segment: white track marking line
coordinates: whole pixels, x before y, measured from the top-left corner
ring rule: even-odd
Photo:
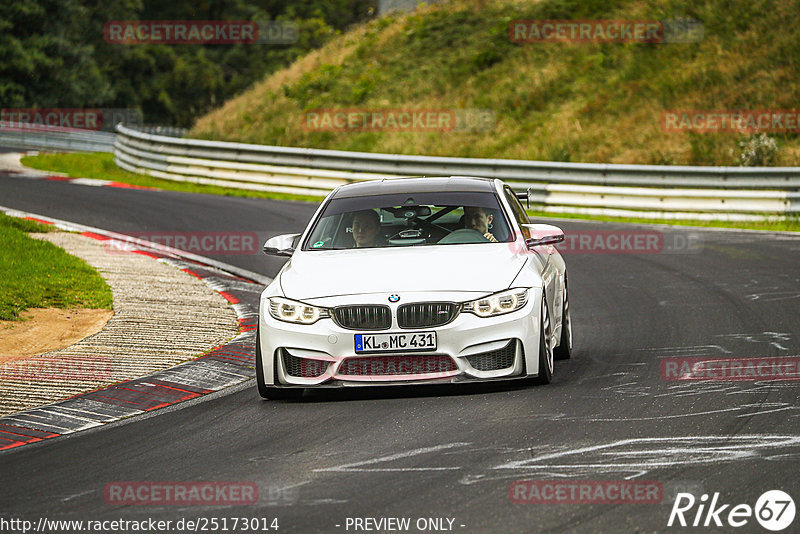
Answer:
[[[437,446],[420,448],[371,459],[359,462],[350,463],[332,467],[315,469],[318,472],[333,472],[386,471],[429,471],[456,470],[463,469],[459,466],[447,467],[420,467],[398,468],[361,468],[361,466],[373,465],[379,463],[391,461],[449,449],[471,445],[471,443],[463,442],[457,442]]]

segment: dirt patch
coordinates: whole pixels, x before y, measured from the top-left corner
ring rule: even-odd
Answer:
[[[99,309],[74,309],[68,310],[52,308],[34,309],[23,312],[23,317],[32,317],[24,321],[0,321],[0,364],[67,347],[101,330],[113,315],[114,311]]]

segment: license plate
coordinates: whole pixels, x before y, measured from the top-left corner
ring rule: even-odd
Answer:
[[[418,332],[414,333],[374,334],[355,334],[355,353],[384,352],[427,351],[436,350],[437,345],[436,332]]]

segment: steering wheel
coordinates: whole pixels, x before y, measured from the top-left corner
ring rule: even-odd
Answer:
[[[420,238],[422,235],[422,230],[415,228],[406,228],[393,235],[388,238],[388,242],[399,237],[404,239],[413,238]],[[415,232],[419,233],[416,235],[410,235]]]
[[[479,231],[469,228],[463,228],[454,231],[437,242],[440,244],[460,244],[476,243],[489,242],[489,240]]]

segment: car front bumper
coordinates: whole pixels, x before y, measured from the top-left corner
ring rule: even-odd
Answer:
[[[276,387],[326,387],[446,383],[517,378],[537,375],[539,371],[540,310],[541,289],[531,287],[526,305],[515,312],[487,318],[461,312],[448,324],[433,328],[401,329],[394,324],[389,330],[362,332],[341,327],[331,319],[322,319],[311,325],[301,325],[277,320],[269,314],[266,296],[262,296],[259,317],[259,342],[265,385]],[[355,352],[355,334],[382,334],[424,332],[436,331],[437,350],[407,352],[399,351],[364,354]],[[385,299],[383,295],[361,295],[357,300],[362,304]],[[390,305],[392,316],[396,316],[397,305]],[[418,297],[411,302],[436,299]]]

